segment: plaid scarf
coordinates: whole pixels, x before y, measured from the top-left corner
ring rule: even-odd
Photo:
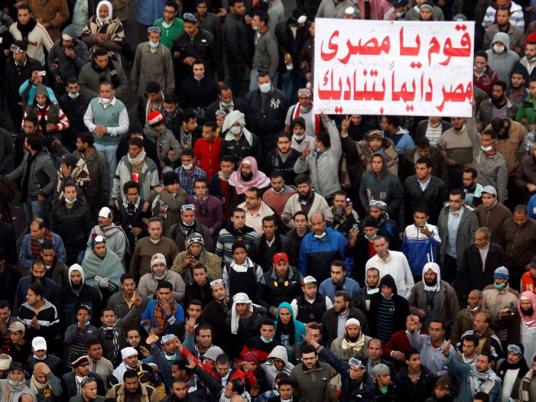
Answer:
[[[38,240],[31,238],[30,239],[31,251],[33,260],[39,260],[41,257],[41,244]],[[48,241],[52,242],[53,238],[51,232],[47,229],[46,229],[43,237],[44,241]]]
[[[158,327],[162,332],[166,329],[168,323],[166,319],[172,316],[175,316],[177,307],[175,302],[171,303],[172,312],[169,317],[166,317],[164,309],[160,303],[157,303],[155,307],[155,320]]]

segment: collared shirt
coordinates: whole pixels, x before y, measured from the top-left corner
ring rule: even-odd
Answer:
[[[274,215],[274,211],[263,201],[261,201],[261,205],[258,211],[254,212],[247,209],[245,201],[237,206],[245,210],[245,219],[246,225],[254,229],[257,235],[259,236],[263,234],[262,227],[262,220],[264,217]]]
[[[343,336],[345,335],[346,327],[346,322],[348,318],[349,313],[348,309],[347,311],[343,313],[338,315],[337,335],[337,337]]]
[[[431,176],[429,176],[427,180],[424,181],[418,180],[419,186],[420,184],[421,191],[425,191],[431,180]]]
[[[113,127],[106,127],[107,134],[111,136],[118,136],[127,133],[129,128],[129,119],[128,114],[126,106],[120,113],[118,118],[118,122],[117,126]],[[97,126],[94,122],[93,111],[91,105],[89,105],[83,117],[84,123],[90,132],[93,132]],[[115,96],[107,106],[102,102],[102,98],[99,97],[98,103],[102,105],[104,109],[111,106],[114,106],[117,100]]]
[[[484,272],[486,259],[489,252],[490,246],[489,242],[487,245],[487,246],[479,248],[478,249],[482,262],[482,269]]]
[[[455,212],[449,209],[448,220],[448,240],[447,255],[448,255],[456,259],[457,257],[457,249],[456,245],[458,230],[464,211],[463,207]]]

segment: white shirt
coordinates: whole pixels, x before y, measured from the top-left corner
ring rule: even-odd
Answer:
[[[385,261],[376,255],[369,259],[366,264],[365,271],[373,267],[377,268],[380,273],[380,278],[388,274],[392,276],[395,282],[397,289],[397,294],[407,299],[409,298],[411,290],[414,285],[414,281],[409,264],[405,255],[401,252],[389,250],[388,258]]]
[[[237,206],[245,210],[245,221],[246,225],[254,229],[258,236],[263,235],[262,226],[262,219],[267,216],[271,216],[274,215],[274,211],[263,201],[261,201],[261,205],[258,211],[254,213],[247,209],[245,201]]]

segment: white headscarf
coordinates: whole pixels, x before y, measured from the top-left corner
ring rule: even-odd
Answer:
[[[236,304],[249,304],[249,311],[253,313],[253,304],[249,297],[246,293],[238,293],[234,295],[231,313],[231,333],[236,335],[238,331],[239,323],[239,316],[236,310]]]
[[[230,141],[235,139],[233,134],[229,130],[231,126],[238,122],[242,128],[242,134],[246,138],[247,142],[251,145],[253,144],[253,137],[251,133],[246,129],[245,114],[237,110],[234,110],[228,114],[225,118],[223,125],[222,130],[225,135],[225,140]]]
[[[98,4],[96,10],[96,14],[95,14],[98,25],[101,26],[105,24],[109,23],[112,18],[113,12],[113,7],[110,1],[106,0],[101,0]],[[104,19],[99,16],[99,11],[102,5],[104,5],[108,7],[108,17],[104,18]]]
[[[434,262],[429,262],[424,265],[422,272],[422,279],[425,291],[429,291],[436,292],[440,290],[440,283],[441,279],[440,268],[438,264]],[[424,278],[424,274],[429,270],[431,270],[436,273],[437,277],[436,284],[432,286],[427,285],[425,280]]]

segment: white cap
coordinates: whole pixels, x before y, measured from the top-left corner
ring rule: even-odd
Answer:
[[[12,362],[12,358],[7,354],[4,353],[0,354],[0,371],[8,371],[10,366]]]
[[[72,40],[73,38],[72,36],[66,33],[63,33],[62,35],[62,39],[67,40]]]
[[[47,343],[44,337],[34,337],[32,341],[32,348],[34,351],[47,350]]]
[[[302,285],[304,285],[304,286],[308,284],[315,283],[316,285],[317,281],[313,276],[310,275],[305,277],[302,280]]]
[[[126,347],[121,350],[121,356],[123,360],[129,357],[134,356],[138,356],[138,353],[136,349],[132,347]]]
[[[101,217],[108,218],[112,218],[112,212],[110,208],[108,207],[102,207],[99,212],[98,216]]]
[[[347,319],[345,324],[345,328],[349,326],[350,325],[356,325],[360,327],[361,327],[360,322],[358,319],[354,318],[351,318]]]
[[[354,7],[350,6],[345,9],[345,14],[348,15],[354,15],[355,11]]]
[[[162,264],[165,266],[167,266],[167,264],[165,256],[161,253],[157,253],[153,255],[151,259],[151,267],[152,267],[157,264]]]
[[[301,15],[297,20],[298,23],[301,24],[305,24],[306,20],[307,22],[307,17],[305,15]]]

